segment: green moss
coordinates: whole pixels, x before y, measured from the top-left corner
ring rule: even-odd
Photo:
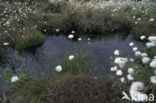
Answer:
[[[28,34],[28,35],[18,42],[15,43],[16,48],[19,49],[23,49],[34,46],[38,45],[43,42],[46,38],[43,34],[37,31],[33,31]]]

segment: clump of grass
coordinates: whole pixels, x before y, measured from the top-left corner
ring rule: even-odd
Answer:
[[[43,42],[46,38],[43,34],[37,31],[31,31],[33,32],[29,32],[29,34],[25,37],[24,37],[19,41],[17,41],[16,46],[16,48],[20,49],[24,49],[29,47],[37,45],[41,43],[43,43]]]
[[[43,95],[43,91],[44,93],[46,89],[50,87],[48,86],[52,86],[55,81],[55,78],[52,76],[48,77],[44,75],[45,76],[33,76],[26,79],[22,81],[17,82],[13,87],[9,88],[8,93],[9,95],[7,99],[10,100],[11,103],[22,103],[20,102],[25,103],[45,103]]]
[[[73,56],[74,54],[74,58],[73,60],[69,60],[69,55],[65,56],[61,62],[60,60],[60,65],[62,66],[63,70],[60,72],[63,74],[75,75],[82,74],[86,74],[90,75],[94,72],[93,71],[91,67],[91,56],[87,53],[74,53]]]

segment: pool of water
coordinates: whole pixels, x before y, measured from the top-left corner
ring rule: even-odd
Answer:
[[[58,61],[62,59],[65,54],[73,54],[74,52],[85,51],[85,52],[88,51],[92,53],[93,57],[93,65],[97,70],[97,74],[99,75],[104,74],[108,69],[109,71],[110,63],[110,59],[114,57],[113,54],[114,50],[119,49],[121,52],[121,56],[129,57],[130,56],[134,56],[134,54],[129,46],[129,43],[133,41],[138,48],[143,48],[143,43],[135,40],[133,36],[131,35],[126,36],[116,35],[117,36],[112,35],[106,36],[92,40],[87,40],[87,38],[82,38],[82,41],[76,41],[68,39],[67,37],[62,35],[57,36],[52,35],[54,36],[49,36],[45,42],[41,45],[32,49],[31,48],[28,50],[18,52],[19,55],[25,59],[26,64],[27,68],[32,68],[36,69],[43,68],[52,69],[57,65]],[[19,66],[19,63],[15,60],[14,53],[18,50],[16,50],[12,48],[5,48],[4,52],[2,53],[3,55],[3,57],[1,57],[0,65],[0,69],[7,67],[9,67],[14,68]]]
[[[94,68],[95,72],[96,75],[99,76],[103,75],[109,71],[111,58],[114,58],[113,54],[114,50],[119,49],[121,52],[121,56],[125,57],[129,56],[133,57],[135,55],[134,54],[129,46],[129,42],[134,42],[137,47],[139,48],[143,48],[143,43],[134,39],[133,35],[129,34],[131,35],[126,36],[116,35],[111,35],[89,40],[86,38],[82,38],[82,41],[77,41],[68,39],[66,36],[62,35],[56,36],[58,35],[49,36],[43,44],[39,46],[32,49],[18,52],[18,54],[24,58],[28,69],[32,68],[36,70],[37,71],[41,69],[52,69],[53,73],[57,73],[54,69],[55,67],[58,63],[58,61],[62,59],[64,55],[68,54],[72,54],[73,52],[80,51],[90,51],[93,56],[93,60],[92,64]],[[3,50],[2,54],[3,56],[1,57],[0,64],[0,70],[1,70],[6,67],[8,67],[15,68],[19,66],[19,63],[15,60],[14,53],[18,50],[16,50],[12,48],[7,48],[7,47]]]

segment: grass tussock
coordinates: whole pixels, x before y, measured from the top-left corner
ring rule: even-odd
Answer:
[[[45,36],[41,33],[37,31],[32,31],[34,32],[30,32],[32,33],[27,35],[29,36],[24,37],[18,41],[16,43],[16,48],[21,49],[29,48],[29,47],[38,45],[39,44],[43,43],[46,38],[46,36]]]
[[[69,60],[69,55],[64,57],[60,62],[60,66],[61,65],[63,69],[61,73],[61,74],[76,75],[85,74],[89,75],[93,74],[93,71],[91,67],[91,61],[92,63],[91,59],[92,60],[91,56],[87,53],[74,53],[74,58],[73,60]]]

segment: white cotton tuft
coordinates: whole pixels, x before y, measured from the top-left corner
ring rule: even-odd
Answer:
[[[134,73],[134,69],[132,68],[128,68],[128,72],[129,74],[133,74]]]
[[[122,76],[123,74],[124,73],[120,70],[117,70],[116,73],[117,76]]]
[[[149,55],[146,53],[142,53],[141,56],[143,57],[147,57]]]
[[[59,65],[55,67],[55,69],[57,72],[61,72],[62,71],[62,67],[63,66]]]
[[[69,39],[73,39],[74,37],[75,36],[71,34],[69,35],[68,36]]]
[[[59,32],[61,30],[57,29],[56,28],[56,32]]]
[[[155,20],[154,18],[150,18],[149,21],[151,21],[151,22]]]
[[[150,59],[149,57],[143,57],[142,59],[142,63],[145,64],[149,63]]]
[[[128,59],[126,58],[121,57],[117,57],[116,59],[115,57],[114,63],[118,64],[120,68],[123,68],[128,61]]]
[[[134,47],[133,50],[135,52],[139,49],[136,47]]]
[[[78,38],[78,41],[81,41],[82,39],[83,38]]]
[[[10,44],[8,42],[4,42],[3,44],[4,46],[8,46]]]
[[[129,61],[131,62],[134,62],[134,59],[132,58],[131,57]]]
[[[156,84],[156,76],[151,76],[151,78],[150,79],[153,84]]]
[[[143,35],[139,37],[141,38],[139,39],[143,40],[147,37],[144,35]]]
[[[121,77],[120,80],[121,83],[124,83],[125,82],[125,78],[123,77]]]
[[[150,64],[151,69],[152,68],[156,68],[156,59],[153,59]]]
[[[155,43],[151,42],[147,42],[146,45],[147,48],[155,47],[156,46]]]
[[[135,81],[137,82],[133,82],[130,88],[130,91],[139,91],[143,90],[144,86],[145,85],[141,82],[139,81]]]
[[[12,76],[11,81],[13,83],[18,81],[19,79],[19,77],[17,76]]]
[[[134,46],[134,43],[132,42],[131,41],[129,45],[130,47]]]
[[[156,43],[156,36],[149,36],[148,39],[150,42],[155,43]]]
[[[135,56],[141,56],[142,53],[140,51],[136,51],[135,54]]]
[[[114,53],[114,55],[118,55],[116,56],[120,55],[120,51],[119,50],[115,50]]]
[[[74,59],[74,55],[70,55],[69,58],[69,60],[73,60]]]
[[[133,81],[134,79],[134,77],[130,74],[128,74],[127,77],[128,80]]]
[[[115,67],[111,67],[110,70],[113,71],[117,71],[118,67],[117,69],[117,66],[113,66]]]

